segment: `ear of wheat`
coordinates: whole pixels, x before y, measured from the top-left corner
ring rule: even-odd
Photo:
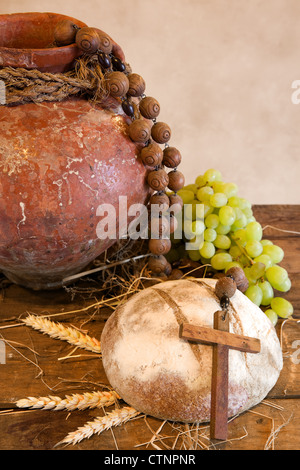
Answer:
[[[96,353],[101,354],[101,346],[100,341],[93,337],[91,337],[82,333],[78,330],[74,328],[64,326],[63,324],[51,321],[49,319],[29,314],[23,321],[26,325],[31,327],[44,333],[56,339],[64,340],[71,344]]]
[[[55,447],[64,444],[68,445],[72,444],[74,445],[80,442],[84,439],[89,438],[95,434],[99,434],[106,430],[119,425],[124,424],[131,419],[139,415],[141,413],[135,409],[131,407],[124,407],[115,410],[102,417],[96,417],[93,421],[87,422],[84,426],[80,427],[75,431],[70,433],[61,441],[55,445]]]
[[[115,391],[98,391],[94,392],[86,392],[82,394],[78,394],[66,395],[64,399],[57,396],[35,397],[28,397],[24,399],[21,399],[16,402],[16,406],[20,408],[42,409],[47,410],[51,409],[55,411],[66,410],[71,411],[107,407],[115,404],[120,397]]]

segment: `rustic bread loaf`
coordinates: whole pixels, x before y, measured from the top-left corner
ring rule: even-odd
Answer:
[[[179,325],[184,322],[209,327],[213,327],[213,313],[221,308],[214,292],[215,280],[209,279],[187,279],[165,282],[148,288],[136,294],[126,303],[116,309],[107,322],[101,337],[103,364],[108,379],[111,385],[129,405],[149,415],[163,419],[185,422],[204,422],[210,420],[210,402],[212,363],[212,346],[192,343],[179,338]],[[247,336],[259,338],[261,342],[261,352],[257,354],[244,353],[236,350],[229,350],[229,416],[243,412],[261,401],[276,383],[282,366],[282,352],[274,327],[264,313],[243,294],[238,289],[231,299],[229,308],[230,332]]]

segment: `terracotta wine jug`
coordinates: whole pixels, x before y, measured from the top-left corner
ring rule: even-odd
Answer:
[[[59,288],[65,278],[81,271],[117,241],[113,239],[98,239],[96,229],[99,218],[96,211],[100,204],[112,204],[116,211],[118,229],[119,196],[126,196],[128,205],[148,202],[149,188],[146,182],[146,168],[140,160],[137,145],[128,137],[128,126],[131,121],[115,103],[115,108],[93,104],[85,98],[70,97],[62,101],[31,103],[14,106],[0,105],[0,270],[13,282],[32,289],[48,289]],[[70,70],[80,53],[76,44],[60,47],[52,47],[55,24],[63,18],[68,18],[81,28],[86,25],[76,19],[53,13],[22,13],[9,15],[0,15],[0,67],[35,69],[45,72],[61,73]]]

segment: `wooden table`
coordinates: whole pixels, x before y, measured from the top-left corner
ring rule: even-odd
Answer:
[[[16,400],[30,396],[58,395],[62,397],[67,394],[99,389],[99,384],[108,384],[100,357],[86,351],[80,351],[81,357],[59,360],[69,354],[73,347],[66,343],[49,337],[26,326],[2,328],[17,323],[29,312],[37,314],[56,313],[79,310],[97,301],[96,297],[86,298],[77,295],[74,300],[64,289],[53,292],[35,292],[9,283],[3,290],[0,299],[0,339],[6,340],[6,364],[0,364],[0,430],[0,450],[50,450],[70,432],[103,414],[102,410],[72,411],[74,412],[14,409],[12,405]],[[270,228],[265,229],[263,238],[269,238],[285,250],[285,258],[281,264],[288,270],[292,281],[292,290],[284,296],[294,304],[294,319],[278,323],[277,331],[282,341],[284,367],[277,383],[263,402],[229,422],[229,434],[227,442],[213,446],[208,439],[209,431],[203,424],[198,431],[199,447],[204,449],[253,450],[273,449],[282,450],[300,449],[300,324],[295,320],[300,319],[300,237],[295,232],[300,232],[300,205],[283,206],[254,206],[255,218],[264,226],[269,225],[288,232],[284,232]],[[91,437],[74,446],[69,446],[64,449],[136,450],[146,449],[145,443],[149,442],[162,423],[159,419],[141,417],[114,429]],[[73,314],[54,317],[55,320],[87,329],[89,334],[99,338],[105,321],[112,311],[106,308],[82,311]],[[172,437],[153,443],[163,449],[163,443],[172,446],[179,432],[166,422],[159,435]],[[193,434],[182,424],[180,429],[185,432],[185,445],[193,444]],[[177,450],[183,444],[181,436],[177,442]],[[154,447],[150,444],[147,449],[155,452]]]

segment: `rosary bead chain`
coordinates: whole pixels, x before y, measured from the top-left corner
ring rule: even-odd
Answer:
[[[156,192],[151,196],[149,204],[158,204],[160,216],[151,218],[151,235],[155,237],[149,240],[149,249],[153,256],[149,260],[148,268],[156,275],[170,275],[172,267],[165,257],[171,248],[171,239],[165,237],[176,230],[177,222],[175,215],[180,212],[183,206],[183,201],[176,192],[184,186],[184,175],[176,169],[181,162],[181,153],[174,147],[170,147],[168,143],[171,137],[171,130],[167,123],[156,120],[160,113],[160,104],[155,98],[145,95],[146,84],[143,78],[139,74],[131,72],[130,67],[112,53],[113,47],[112,40],[103,32],[96,28],[85,27],[81,28],[68,21],[57,26],[55,33],[55,44],[60,45],[71,44],[75,42],[85,55],[95,55],[95,59],[101,67],[109,94],[116,99],[120,100],[122,110],[132,121],[128,127],[128,134],[132,141],[144,145],[140,153],[141,160],[145,166],[149,168],[147,179],[150,188]],[[169,196],[165,192],[167,188],[175,192]],[[166,144],[163,151],[159,144]],[[164,167],[172,169],[168,174]],[[163,213],[168,214],[166,218]]]

